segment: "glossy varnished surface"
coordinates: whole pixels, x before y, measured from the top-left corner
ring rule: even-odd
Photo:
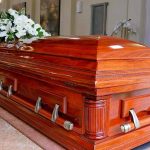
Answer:
[[[150,131],[145,131],[149,129],[150,121],[149,99],[150,89],[150,48],[144,46],[137,43],[116,38],[108,37],[93,36],[89,37],[61,37],[42,39],[34,42],[19,49],[0,47],[0,80],[3,81],[4,87],[0,92],[0,105],[13,113],[36,128],[49,137],[55,140],[67,148],[94,150],[95,149],[114,149],[112,148],[121,149],[126,146],[127,149],[133,148],[150,140]],[[129,114],[129,109],[134,109],[140,121],[141,125],[139,130],[136,130]],[[56,122],[52,122],[51,119],[55,104],[59,104],[60,108]],[[120,126],[128,122],[131,126],[132,130],[129,134],[122,133]],[[74,125],[73,130],[69,131],[65,131],[64,126],[64,122],[67,120],[71,121]],[[34,111],[38,97],[42,97],[42,104],[40,109],[37,114]],[[13,88],[12,95],[8,97],[8,90],[11,84]],[[144,140],[140,142],[138,134],[142,132],[143,133],[142,137]],[[131,141],[133,135],[138,136]]]
[[[33,47],[33,51],[23,51],[21,50],[1,48],[0,53],[0,66],[6,68],[6,65],[14,71],[19,73],[19,70],[28,72],[28,74],[31,72],[40,75],[44,80],[44,78],[48,81],[54,80],[58,82],[71,88],[78,89],[80,91],[87,87],[86,94],[99,95],[108,95],[108,94],[124,92],[146,88],[150,87],[149,81],[150,77],[150,59],[150,49],[140,44],[125,40],[109,37],[105,37],[95,36],[93,37],[68,37],[50,38],[36,41],[29,45]],[[6,62],[6,57],[8,58]]]

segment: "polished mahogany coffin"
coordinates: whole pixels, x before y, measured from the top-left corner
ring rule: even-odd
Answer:
[[[117,150],[130,149],[150,141],[150,48],[134,42],[116,38],[102,36],[92,36],[88,37],[61,37],[41,39],[33,42],[32,44],[26,44],[14,47],[4,44],[0,44],[0,106],[9,111],[64,147],[71,150],[109,150],[113,149]]]

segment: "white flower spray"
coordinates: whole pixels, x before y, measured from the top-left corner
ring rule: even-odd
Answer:
[[[34,23],[34,21],[26,16],[20,13],[15,10],[11,9],[10,9],[6,12],[1,12],[0,15],[0,41],[11,42],[9,41],[14,41],[16,40],[29,42],[29,40],[31,41],[36,39],[48,36],[51,36],[38,24]]]

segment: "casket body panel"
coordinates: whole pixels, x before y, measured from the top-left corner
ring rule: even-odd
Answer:
[[[150,141],[150,100],[150,48],[144,46],[130,41],[115,38],[94,36],[95,37],[62,37],[42,39],[21,47],[18,49],[14,48],[0,47],[0,105],[37,129],[49,137],[68,149],[85,149],[89,150],[94,149],[121,149],[123,148],[130,149],[147,142]],[[121,126],[127,125],[131,127],[129,132],[124,134]],[[135,115],[134,117],[129,112],[134,109]],[[138,121],[140,125],[138,129],[134,120]]]

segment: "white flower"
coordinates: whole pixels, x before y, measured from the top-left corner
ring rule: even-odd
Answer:
[[[18,17],[14,19],[14,24],[17,25],[24,27],[25,25],[25,17],[23,17],[21,16],[23,15],[19,16]]]
[[[7,32],[6,31],[2,31],[1,33],[0,31],[0,37],[6,37],[7,36]]]
[[[26,35],[29,35],[29,39],[32,39],[26,42],[28,42],[32,41],[42,36],[50,36],[50,34],[49,34],[44,30],[42,28],[39,24],[35,24],[33,20],[28,18],[27,16],[19,14],[18,12],[12,9],[9,9],[8,12],[12,17],[4,19],[2,18],[0,18],[0,37],[4,38],[6,40],[4,41],[11,40],[15,40],[15,38],[19,39],[24,38],[22,39],[27,38],[28,40],[28,36]],[[7,17],[7,15],[5,16]]]
[[[6,31],[10,31],[10,30],[12,26],[12,22],[10,21],[9,21],[6,27]]]
[[[32,37],[34,38],[26,39],[22,39],[18,40],[21,41],[21,42],[29,44],[38,39],[37,37]]]
[[[21,37],[26,35],[26,30],[22,28],[23,27],[18,25],[16,26],[12,29],[18,32],[15,34],[17,38],[21,38]]]
[[[8,13],[14,17],[15,18],[19,16],[17,11],[12,9],[10,9],[9,8]]]
[[[0,24],[5,25],[9,22],[9,19],[1,19],[0,22]]]
[[[36,36],[38,33],[35,28],[33,28],[31,24],[27,24],[25,27],[25,28],[29,34],[34,35],[32,36]]]
[[[6,30],[6,26],[5,25],[1,25],[0,28],[0,30],[3,30],[1,31]]]
[[[50,36],[52,35],[46,32],[44,32],[43,36],[47,37]]]
[[[46,32],[46,31],[42,29],[41,31],[43,32],[43,36],[48,37],[46,36],[50,36],[52,35]]]
[[[12,33],[16,32],[16,27],[12,27],[10,30],[12,31],[10,32],[14,32]]]
[[[31,19],[28,19],[27,22],[31,25],[35,24],[33,23],[35,22]]]
[[[21,30],[15,34],[17,38],[20,38],[26,35],[26,31],[25,30]]]
[[[42,27],[39,25],[39,24],[35,24],[34,27],[34,29],[38,30],[36,29],[40,28]]]
[[[8,34],[5,33],[7,33],[11,30],[12,24],[13,23],[9,22],[8,23],[6,26],[2,25],[4,26],[0,26],[0,31],[1,29],[0,36],[0,37],[4,37]]]
[[[37,31],[32,28],[28,30],[28,33],[34,36],[38,35],[37,34]]]

